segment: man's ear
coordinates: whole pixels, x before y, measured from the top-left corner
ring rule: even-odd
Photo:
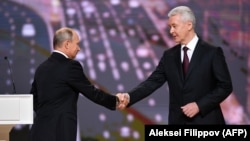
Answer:
[[[190,21],[187,22],[188,26],[188,30],[192,30],[194,25],[192,25],[194,24]]]
[[[67,50],[69,46],[69,40],[65,40],[63,43],[63,45]]]

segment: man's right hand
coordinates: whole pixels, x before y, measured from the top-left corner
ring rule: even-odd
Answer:
[[[122,110],[125,109],[130,101],[130,97],[128,93],[118,93],[115,95],[119,98],[119,102],[116,106],[116,109]]]

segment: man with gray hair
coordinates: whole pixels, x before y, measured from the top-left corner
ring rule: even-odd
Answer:
[[[222,48],[209,44],[196,35],[195,28],[196,20],[194,14],[190,8],[186,6],[179,6],[172,9],[168,14],[169,19],[168,20],[169,31],[177,45],[165,51],[162,56],[157,67],[147,79],[139,84],[139,85],[125,94],[129,94],[130,100],[128,107],[151,94],[166,82],[169,87],[169,111],[168,124],[225,124],[225,122],[221,108],[220,103],[228,97],[232,91],[232,85],[231,78]]]

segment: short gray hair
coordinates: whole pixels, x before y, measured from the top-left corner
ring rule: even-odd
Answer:
[[[195,28],[196,21],[195,16],[193,12],[189,7],[185,6],[179,6],[174,8],[168,13],[168,17],[175,16],[173,15],[179,14],[181,17],[183,21],[191,21],[193,25],[193,28]]]
[[[73,29],[65,27],[64,27],[62,28],[61,28],[55,32],[55,34],[53,38],[53,46],[54,48],[61,44],[62,42],[66,40],[71,40],[72,42],[73,38],[73,34],[74,36],[73,31],[74,33]]]

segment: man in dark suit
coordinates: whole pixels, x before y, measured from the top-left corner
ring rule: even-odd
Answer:
[[[130,102],[128,106],[130,106],[153,93],[157,89],[167,82],[169,87],[169,113],[168,124],[225,124],[225,122],[221,108],[220,103],[227,98],[232,91],[232,86],[231,77],[224,56],[223,51],[220,47],[216,47],[206,42],[197,36],[195,29],[195,17],[191,9],[185,6],[178,6],[170,11],[168,14],[169,19],[168,24],[170,29],[170,33],[177,45],[165,51],[157,67],[147,79],[136,87],[127,93],[130,97]],[[182,50],[187,47],[187,54]]]
[[[31,135],[32,141],[75,141],[77,132],[77,104],[79,93],[83,94],[86,97],[92,101],[105,107],[111,110],[114,110],[119,107],[119,100],[124,101],[118,98],[119,94],[115,96],[100,90],[94,87],[87,78],[84,73],[82,67],[78,61],[73,60],[76,56],[79,50],[80,50],[79,43],[80,42],[79,37],[76,32],[70,28],[62,28],[57,30],[54,36],[53,43],[54,50],[50,57],[37,68],[32,85],[31,92],[34,98],[34,104],[35,118],[34,123],[31,130]]]

